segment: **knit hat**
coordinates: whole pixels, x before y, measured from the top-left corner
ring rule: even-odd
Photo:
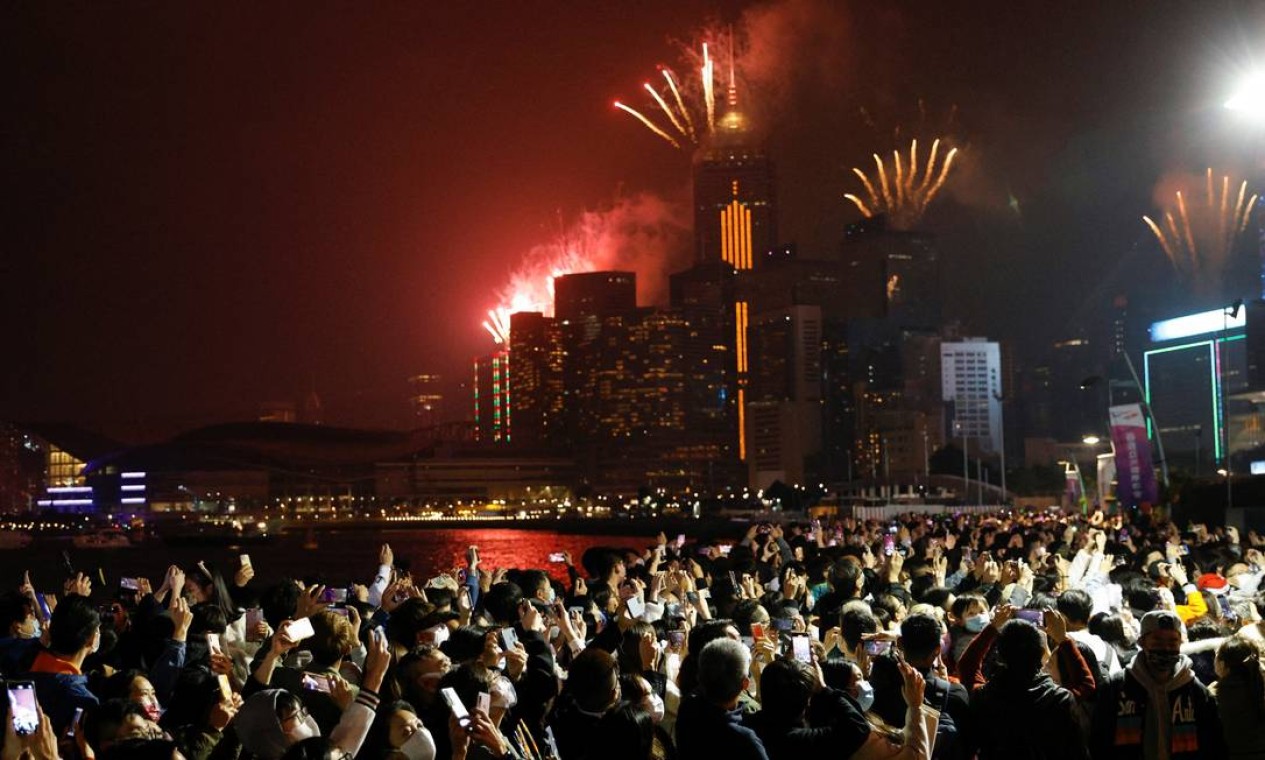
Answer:
[[[1143,615],[1140,624],[1139,639],[1154,631],[1171,630],[1180,632],[1182,627],[1180,619],[1174,612],[1167,610],[1152,610]]]
[[[1207,590],[1215,594],[1223,594],[1228,592],[1228,580],[1218,574],[1212,573],[1205,573],[1197,578],[1196,585],[1199,590]]]

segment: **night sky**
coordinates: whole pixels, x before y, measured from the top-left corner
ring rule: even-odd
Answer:
[[[690,162],[610,107],[617,96],[640,104],[639,86],[707,23],[730,25],[761,43],[763,77],[779,85],[754,104],[778,168],[781,238],[806,250],[830,250],[855,212],[840,196],[857,188],[847,169],[896,146],[891,131],[951,129],[965,149],[963,170],[924,222],[941,237],[951,313],[973,332],[1033,345],[1095,324],[1112,294],[1129,291],[1141,309],[1213,308],[1228,291],[1193,292],[1177,281],[1141,221],[1164,174],[1213,166],[1264,179],[1259,137],[1220,108],[1233,82],[1265,45],[1265,4],[1240,2],[831,2],[807,0],[755,3],[666,0],[662,2],[392,3],[6,3],[0,13],[0,180],[5,190],[0,212],[0,419],[73,421],[119,434],[254,417],[259,402],[300,399],[315,386],[334,424],[407,426],[406,377],[424,371],[464,377],[471,358],[492,348],[479,320],[524,254],[585,211],[631,193],[651,192],[675,203],[687,198]],[[1243,252],[1235,266],[1250,274],[1251,255]]]

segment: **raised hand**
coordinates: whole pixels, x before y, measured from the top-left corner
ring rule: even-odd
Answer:
[[[190,626],[193,619],[193,615],[187,602],[179,596],[173,594],[169,606],[169,613],[175,628],[171,638],[175,641],[185,641]]]

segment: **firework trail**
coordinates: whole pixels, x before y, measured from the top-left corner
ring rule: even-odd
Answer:
[[[637,109],[617,100],[614,105],[635,118],[652,133],[679,149],[685,149],[702,144],[715,131],[717,116],[715,42],[720,39],[722,51],[728,46],[730,59],[730,91],[734,91],[737,86],[733,52],[734,38],[731,32],[726,39],[715,33],[710,33],[711,42],[703,42],[700,47],[688,50],[686,65],[693,76],[683,80],[673,69],[666,66],[658,67],[664,82],[657,86],[649,82],[643,83],[643,88],[649,96],[652,106],[645,109]]]
[[[1247,180],[1241,182],[1236,193],[1232,192],[1230,175],[1223,175],[1219,184],[1215,179],[1213,169],[1209,167],[1201,184],[1186,180],[1184,189],[1175,190],[1172,201],[1162,210],[1161,222],[1144,215],[1142,219],[1159,243],[1167,259],[1178,273],[1206,285],[1216,279],[1233,249],[1239,235],[1245,231],[1258,196],[1247,196]],[[1187,187],[1198,187],[1203,184],[1204,199],[1188,202]]]
[[[849,192],[843,196],[867,218],[886,213],[896,229],[908,229],[917,223],[943,187],[949,175],[958,149],[952,147],[937,168],[941,139],[934,140],[926,163],[919,165],[918,142],[915,138],[911,143],[907,157],[899,150],[893,151],[890,174],[886,163],[878,154],[874,154],[877,184],[860,168],[853,168],[853,172],[861,181],[867,197],[863,198]]]

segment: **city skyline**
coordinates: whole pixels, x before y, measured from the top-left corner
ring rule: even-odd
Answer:
[[[932,123],[954,110],[964,150],[959,178],[921,227],[937,234],[946,270],[946,316],[988,337],[1040,343],[1093,327],[1117,291],[1170,315],[1216,305],[1189,299],[1140,217],[1161,207],[1155,196],[1165,175],[1213,167],[1258,178],[1220,108],[1260,18],[1233,5],[1139,21],[1130,8],[1071,4],[1029,29],[1022,10],[990,2],[944,19],[915,3],[892,3],[882,10],[789,0],[765,3],[680,3],[649,10],[570,7],[529,19],[513,14],[413,8],[321,9],[300,21],[279,10],[171,8],[152,14],[49,7],[9,8],[7,56],[17,119],[3,150],[12,237],[3,270],[4,355],[15,358],[0,384],[0,418],[73,420],[107,426],[146,418],[194,423],[251,418],[263,402],[320,391],[328,419],[343,424],[399,427],[408,414],[408,378],[423,372],[457,377],[491,345],[478,320],[523,257],[587,211],[645,192],[688,213],[689,161],[608,108],[613,95],[635,92],[647,70],[678,55],[676,44],[709,22],[755,29],[785,87],[761,116],[779,181],[778,241],[814,251],[832,250],[859,215],[842,194],[857,189],[849,168],[896,144],[891,125],[917,131],[920,99]],[[691,256],[687,234],[682,259],[663,262],[662,275],[685,268]],[[1254,271],[1254,256],[1240,250],[1238,271]],[[666,275],[650,297],[666,303]]]

